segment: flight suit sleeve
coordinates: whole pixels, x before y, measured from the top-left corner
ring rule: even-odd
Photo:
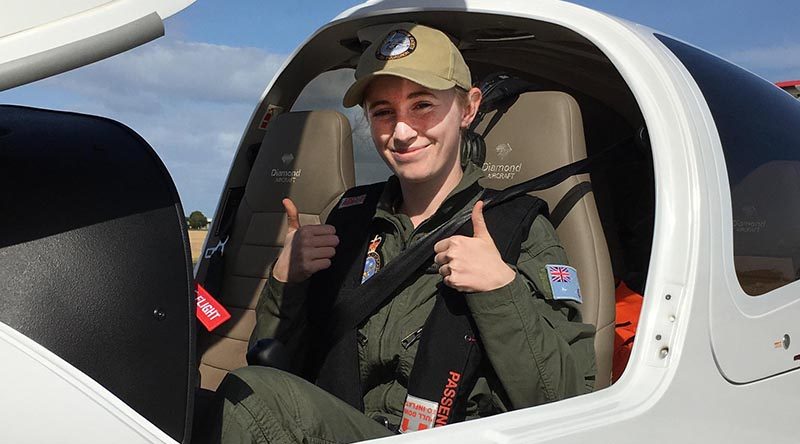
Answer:
[[[494,291],[466,294],[467,302],[477,325],[483,345],[505,393],[500,398],[509,400],[513,409],[528,407],[588,392],[594,386],[594,351],[593,344],[594,326],[580,323],[580,318],[576,311],[560,301],[554,301],[545,270],[547,264],[567,264],[566,254],[549,222],[544,216],[538,216],[532,225],[527,240],[523,243],[519,260],[516,265],[516,278],[509,284]]]
[[[297,284],[291,284],[283,283],[274,278],[270,267],[268,280],[259,298],[256,308],[256,325],[251,335],[249,346],[251,347],[259,340],[265,338],[278,338],[286,345],[293,343],[293,339],[303,335],[306,326],[305,307],[308,285],[308,281]]]

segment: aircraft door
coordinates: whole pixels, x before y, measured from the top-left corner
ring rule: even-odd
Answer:
[[[722,213],[717,228],[723,239],[721,263],[726,291],[715,291],[710,295],[712,347],[717,365],[726,379],[733,383],[746,384],[800,368],[800,331],[796,320],[800,317],[800,300],[797,296],[800,280],[800,204],[797,197],[800,186],[800,135],[797,131],[797,123],[800,119],[800,103],[771,83],[708,53],[664,36],[656,36],[677,56],[692,75],[705,98],[718,132],[727,176],[727,185],[721,182]]]
[[[0,16],[0,91],[18,86],[92,63],[128,50],[164,35],[163,20],[192,4],[195,0],[74,0],[67,2],[56,0],[39,0],[34,4],[24,0],[8,0],[3,2],[3,10]]]

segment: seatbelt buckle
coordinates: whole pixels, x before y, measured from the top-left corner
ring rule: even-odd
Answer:
[[[213,255],[219,251],[220,256],[224,256],[224,249],[230,237],[231,236],[226,236],[225,240],[218,241],[218,243],[214,246],[206,249],[204,255],[204,259],[210,259]]]

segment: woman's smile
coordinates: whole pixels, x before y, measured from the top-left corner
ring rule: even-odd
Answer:
[[[390,149],[393,157],[399,162],[406,162],[411,161],[416,158],[421,156],[424,151],[432,145],[429,144],[423,144],[425,145],[414,146],[403,148],[394,148]]]

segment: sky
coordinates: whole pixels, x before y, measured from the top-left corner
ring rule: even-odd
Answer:
[[[212,216],[241,135],[262,92],[288,55],[312,33],[342,11],[360,2],[352,0],[295,0],[280,2],[273,0],[198,0],[195,4],[165,22],[166,36],[134,50],[74,71],[0,93],[0,102],[96,114],[117,120],[133,128],[155,148],[168,168],[178,188],[186,213],[196,210]],[[574,0],[573,2],[655,28],[722,56],[772,81],[800,79],[800,28],[796,23],[798,0],[769,0],[762,2],[747,0]]]

